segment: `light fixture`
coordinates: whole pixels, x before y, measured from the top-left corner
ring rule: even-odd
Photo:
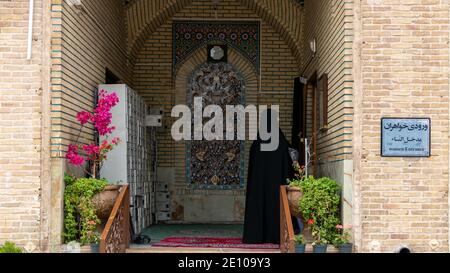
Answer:
[[[303,76],[300,77],[300,82],[305,85],[308,83],[308,78],[307,78]]]
[[[316,54],[317,50],[316,45],[316,40],[315,38],[311,40],[310,41],[310,49],[313,54]]]
[[[69,6],[80,6],[82,5],[82,1],[80,0],[66,0],[66,2],[67,2]]]
[[[82,2],[82,0],[66,0],[66,2],[67,2],[69,6],[73,6],[74,7],[79,10],[77,11],[80,12],[84,11],[84,6]]]

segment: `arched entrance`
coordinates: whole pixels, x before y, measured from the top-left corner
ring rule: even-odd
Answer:
[[[220,140],[208,141],[204,139],[202,140],[195,140],[187,143],[187,162],[186,166],[188,183],[192,186],[202,188],[211,188],[228,189],[244,186],[244,158],[245,142],[237,140]],[[193,113],[194,111],[194,98],[199,97],[203,98],[203,109],[209,105],[216,105],[220,107],[225,114],[227,105],[243,105],[245,102],[245,83],[243,78],[235,68],[230,63],[205,63],[196,69],[189,81],[187,93],[187,101]],[[217,134],[217,130],[223,130],[222,139],[226,137],[226,129],[225,122],[223,122],[223,128],[212,128]],[[203,124],[207,124],[210,119],[203,119]],[[194,119],[192,119],[192,128],[194,128]],[[233,126],[235,131],[237,126]]]

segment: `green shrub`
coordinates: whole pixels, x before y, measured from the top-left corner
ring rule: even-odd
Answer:
[[[300,187],[303,193],[303,197],[299,200],[299,207],[303,216],[312,227],[313,236],[315,237],[316,243],[330,243],[335,239],[336,233],[336,227],[340,222],[340,214],[339,210],[340,204],[340,192],[341,188],[337,182],[329,178],[322,178],[316,179],[311,176],[299,181],[293,181],[296,185]]]
[[[289,186],[299,188],[301,188],[301,183],[302,185],[303,180],[289,180]]]
[[[0,254],[4,254],[9,253],[7,254],[23,253],[23,249],[15,245],[14,243],[10,242],[6,241],[3,246],[0,246]]]
[[[96,214],[92,201],[93,196],[103,190],[107,184],[106,180],[101,180],[90,178],[76,178],[66,175],[65,179],[64,210],[65,214],[64,223],[65,230],[64,235],[64,239],[66,243],[72,241],[78,241],[82,244],[98,243],[99,238],[95,231],[98,224],[100,224],[100,221]]]

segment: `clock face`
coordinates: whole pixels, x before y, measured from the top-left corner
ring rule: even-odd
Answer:
[[[222,47],[218,46],[215,46],[211,48],[210,53],[210,57],[215,60],[218,61],[224,58],[225,53]]]
[[[207,57],[209,62],[227,62],[227,46],[225,45],[208,45],[208,49],[207,53],[208,55]]]

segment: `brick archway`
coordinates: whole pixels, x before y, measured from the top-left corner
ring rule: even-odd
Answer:
[[[140,49],[145,42],[146,38],[165,22],[174,16],[177,12],[181,11],[192,3],[194,0],[166,0],[162,1],[144,0],[136,0],[127,8],[126,13],[128,20],[128,52],[131,63],[133,63]],[[301,6],[295,2],[290,0],[269,1],[265,0],[236,0],[251,10],[275,29],[285,41],[291,49],[298,63],[301,61],[301,48],[302,22],[303,14]]]

